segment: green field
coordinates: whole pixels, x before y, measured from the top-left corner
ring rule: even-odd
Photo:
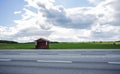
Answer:
[[[113,42],[102,42],[104,43],[98,42],[85,42],[83,43],[60,43],[50,44],[50,48],[55,49],[120,49],[120,42],[116,42],[114,45]]]
[[[0,44],[0,49],[34,49],[35,48],[34,44],[26,44],[22,43],[19,43],[15,44]]]
[[[73,42],[69,43],[65,42],[62,42],[58,43],[50,43],[49,47],[51,48],[49,49],[120,49],[120,42],[77,42],[71,43]],[[27,43],[29,44],[25,43],[18,43],[16,44],[0,44],[0,49],[35,49],[35,47],[34,43]]]

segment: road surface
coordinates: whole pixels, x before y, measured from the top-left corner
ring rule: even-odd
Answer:
[[[102,50],[104,49],[98,50],[89,50],[85,49],[83,50],[0,50],[0,74],[120,74],[120,52],[119,48],[118,50],[113,49],[111,50]]]

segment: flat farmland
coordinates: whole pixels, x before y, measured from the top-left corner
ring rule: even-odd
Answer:
[[[56,43],[50,43],[49,48],[50,49],[120,49],[120,42],[60,42]],[[0,49],[35,49],[35,44],[33,43],[20,43],[12,44],[8,43],[10,44],[5,43],[7,44],[3,43],[5,44],[0,44]]]
[[[74,43],[56,43],[50,44],[50,48],[55,49],[120,49],[120,42],[114,42],[116,43],[110,42],[77,42],[79,43],[76,42]]]
[[[0,44],[0,49],[34,49],[35,48],[34,44],[30,43],[32,44],[27,43],[29,44],[20,43],[16,43],[18,44]]]

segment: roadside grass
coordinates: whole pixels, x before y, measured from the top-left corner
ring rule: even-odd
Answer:
[[[55,49],[120,49],[120,42],[116,42],[115,44],[112,42],[77,42],[79,43],[75,42],[77,43],[56,43],[50,44],[50,48]]]
[[[34,49],[35,45],[34,47],[34,44],[29,44],[20,43],[16,44],[0,44],[0,49]]]
[[[50,43],[49,48],[52,49],[120,49],[120,42],[61,42],[57,43]],[[0,49],[35,49],[35,44],[33,43],[19,43],[15,44],[0,44]]]

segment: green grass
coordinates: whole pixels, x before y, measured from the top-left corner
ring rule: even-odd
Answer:
[[[49,47],[51,48],[49,49],[120,49],[120,42],[115,42],[115,44],[112,42],[78,42],[72,43],[63,42],[59,43],[50,43]],[[0,49],[35,49],[35,47],[34,43],[30,43],[26,44],[22,43],[17,43],[19,44],[0,44]]]
[[[120,42],[116,42],[116,45],[113,44],[113,42],[102,42],[104,43],[96,42],[88,42],[84,43],[60,43],[50,44],[50,48],[55,49],[120,49]]]
[[[0,44],[0,49],[34,49],[35,48],[34,44],[27,44],[19,43],[17,44]]]

